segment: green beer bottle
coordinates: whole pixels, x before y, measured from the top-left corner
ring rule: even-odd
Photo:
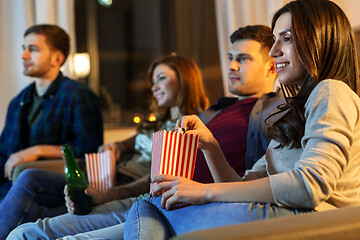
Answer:
[[[90,197],[85,194],[85,189],[87,188],[87,184],[86,180],[85,175],[78,166],[71,147],[70,145],[62,145],[61,148],[64,158],[66,162],[66,167],[65,171],[66,175],[66,180],[71,200],[75,203],[75,214],[81,215],[85,215],[91,211],[91,204]]]

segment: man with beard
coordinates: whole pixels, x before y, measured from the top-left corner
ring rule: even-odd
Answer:
[[[275,64],[273,58],[269,57],[269,52],[272,46],[272,33],[269,27],[261,25],[255,25],[238,28],[230,37],[231,45],[228,52],[229,65],[228,70],[228,81],[229,91],[238,97],[233,98],[223,97],[218,99],[216,104],[211,106],[209,110],[200,115],[200,119],[205,123],[218,142],[227,160],[233,169],[241,176],[244,174],[245,170],[251,168],[252,164],[264,154],[269,142],[266,131],[265,117],[274,110],[274,106],[276,106],[283,101],[274,91],[274,85],[277,75],[275,71]],[[214,182],[202,152],[199,149],[194,174],[194,180],[205,183]],[[249,123],[250,112],[251,114],[251,119]]]
[[[39,159],[51,159],[62,158],[60,146],[66,143],[72,146],[76,157],[84,158],[84,153],[97,151],[97,147],[103,143],[103,128],[100,105],[98,98],[88,87],[66,77],[61,73],[60,68],[64,63],[69,53],[70,41],[67,33],[59,27],[54,25],[35,25],[25,30],[22,60],[23,59],[24,74],[34,78],[34,82],[21,91],[9,104],[5,125],[0,138],[0,180],[2,197],[4,197],[11,185],[12,174],[14,167],[22,163],[35,161]]]

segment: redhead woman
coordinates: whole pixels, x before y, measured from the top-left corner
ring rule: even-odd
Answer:
[[[124,141],[104,145],[99,147],[99,151],[103,151],[110,148],[115,154],[117,161],[121,161],[120,155],[130,153],[137,153],[130,161],[121,164],[118,170],[128,179],[133,180],[140,178],[150,173],[152,138],[152,134],[161,129],[169,130],[174,129],[176,121],[179,117],[189,114],[198,114],[204,111],[208,107],[209,103],[204,90],[201,73],[196,64],[191,58],[173,54],[155,60],[148,69],[147,79],[151,87],[153,94],[152,102],[150,108],[155,113],[157,121],[153,123],[145,122],[140,128],[138,134]]]
[[[202,184],[182,178],[159,174],[151,179],[158,184],[152,192],[153,197],[140,200],[133,205],[125,224],[125,239],[167,239],[175,235],[197,230],[276,217],[293,215],[342,207],[360,205],[360,109],[358,68],[353,33],[349,22],[343,11],[333,2],[326,0],[299,0],[290,2],[275,13],[272,23],[273,45],[270,54],[275,60],[278,78],[286,97],[287,103],[278,107],[281,117],[270,126],[269,133],[272,139],[266,153],[243,178],[237,175],[227,163],[217,142],[209,131],[196,116],[185,116],[178,120],[177,127],[183,127],[187,132],[199,135],[199,147],[205,155],[213,177],[216,182],[211,184]]]

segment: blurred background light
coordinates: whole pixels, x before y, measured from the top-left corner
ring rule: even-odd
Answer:
[[[110,7],[112,4],[112,0],[98,0],[98,3],[106,7]]]
[[[133,120],[135,124],[136,122],[136,124],[140,123],[141,120],[139,116],[135,116]]]
[[[154,113],[151,113],[149,116],[148,120],[151,122],[154,122],[156,119],[156,117]]]
[[[88,53],[76,53],[74,56],[74,67],[75,75],[79,78],[83,78],[89,75],[90,71],[90,57]]]
[[[133,116],[133,122],[136,124],[138,124],[142,122],[144,118],[144,116],[143,115],[139,113],[135,113]]]

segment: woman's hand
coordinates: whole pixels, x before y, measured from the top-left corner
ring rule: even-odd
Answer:
[[[218,144],[216,140],[210,131],[205,125],[199,118],[198,116],[194,115],[190,115],[186,116],[181,117],[183,118],[178,119],[176,125],[176,129],[180,127],[185,129],[186,133],[190,134],[194,134],[199,136],[199,147],[201,150],[205,150],[210,148],[215,145]]]
[[[169,175],[158,175],[152,178],[152,182],[158,183],[154,188],[152,192],[153,196],[162,194],[162,198],[161,203],[162,207],[170,211],[173,205],[190,203],[191,204],[204,204],[209,202],[209,197],[210,189],[209,185],[195,182],[182,177],[177,177]]]
[[[115,159],[117,162],[120,161],[121,152],[119,146],[119,144],[115,142],[116,143],[110,143],[102,145],[98,147],[98,152],[104,152],[108,150],[113,152],[115,157]]]
[[[108,202],[108,191],[100,191],[94,188],[90,187],[89,187],[85,190],[85,194],[91,197],[92,204],[95,206]],[[65,200],[67,209],[69,213],[74,214],[76,210],[75,205],[75,203],[71,200],[69,191],[67,185],[65,185],[64,190]]]

